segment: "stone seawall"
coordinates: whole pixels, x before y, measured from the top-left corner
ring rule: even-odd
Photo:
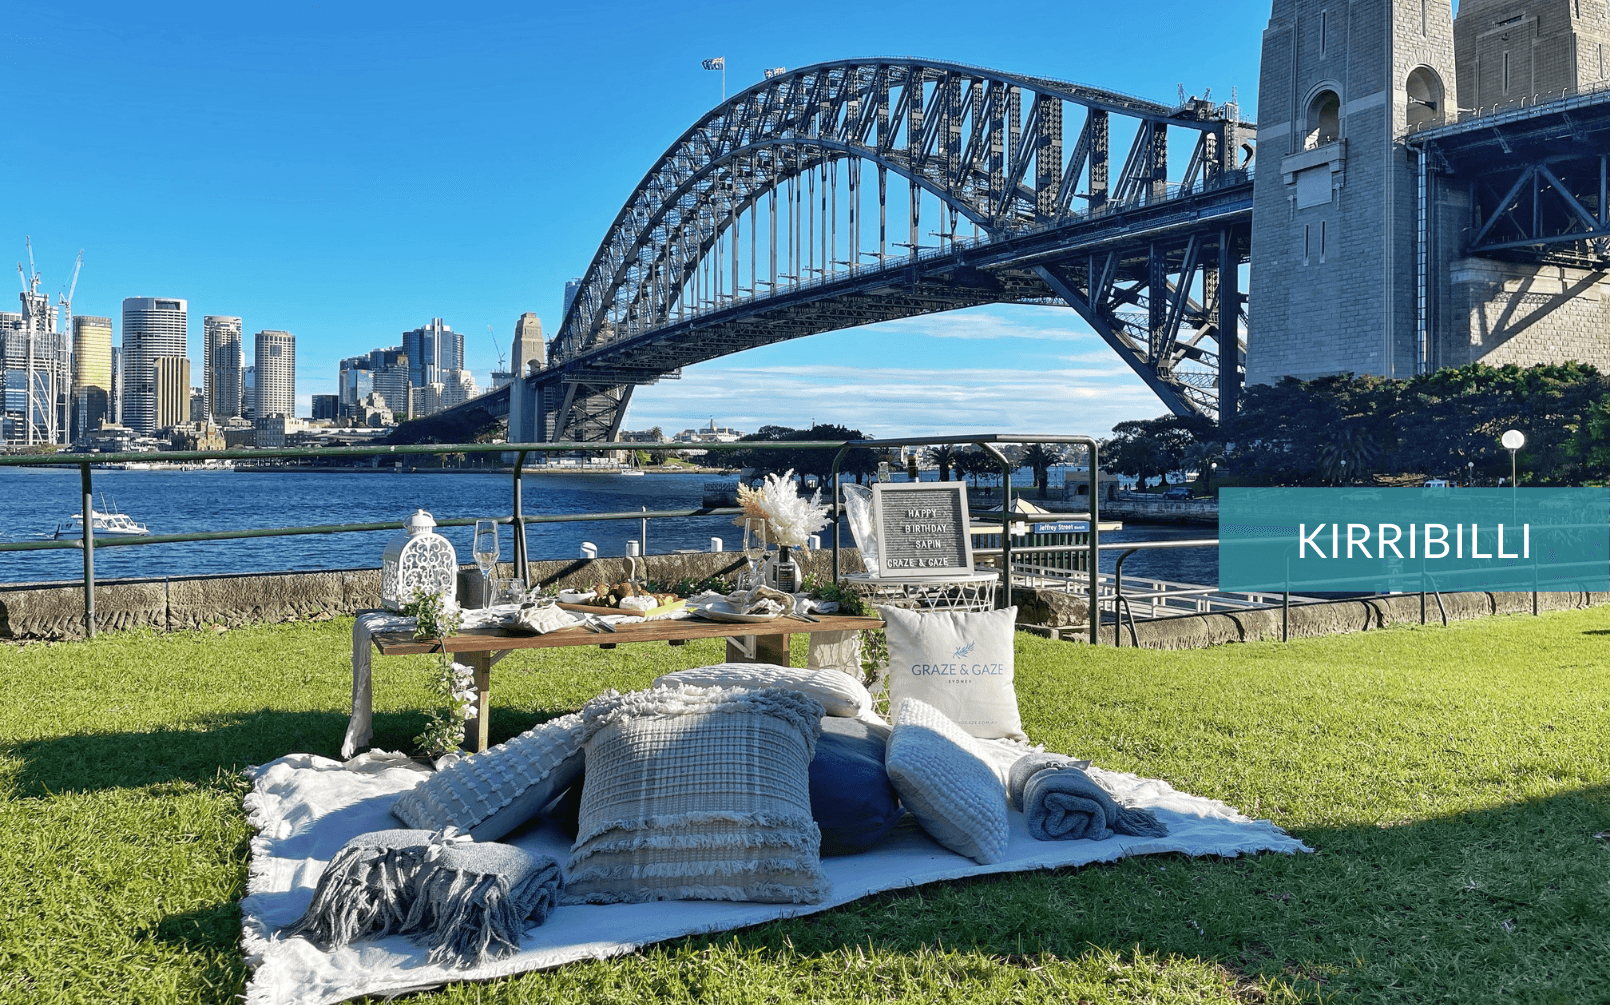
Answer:
[[[96,585],[97,631],[149,628],[160,631],[192,630],[214,625],[234,627],[352,613],[381,607],[379,570],[365,569],[106,581]],[[83,637],[82,590],[78,583],[0,584],[0,638],[21,641],[64,641]],[[1196,648],[1232,642],[1280,640],[1281,610],[1273,609],[1197,615],[1136,622],[1134,641],[1126,624],[1121,644],[1162,649]],[[1420,623],[1420,595],[1410,594],[1295,605],[1290,608],[1290,638],[1301,638]],[[1021,625],[1042,627],[1070,639],[1084,638],[1081,630],[1068,631],[1088,620],[1082,594],[1019,588],[1013,592]],[[624,558],[530,562],[532,580],[540,586],[584,588],[626,577]],[[735,573],[743,560],[736,552],[678,555],[652,555],[643,560],[646,578],[668,582]],[[1531,593],[1450,593],[1442,598],[1449,622],[1491,615],[1532,612]],[[1538,611],[1582,608],[1610,603],[1610,593],[1539,593]],[[460,569],[459,595],[469,607],[479,603],[480,574],[473,566]],[[831,573],[831,552],[823,551],[802,556],[805,571],[826,579]],[[841,553],[843,572],[862,571],[859,552],[849,548]],[[1426,598],[1426,623],[1440,623],[1442,616],[1433,597]],[[1113,644],[1113,626],[1106,625],[1101,638],[1104,645]],[[513,566],[504,565],[499,574],[508,575]]]
[[[159,631],[191,630],[211,625],[234,627],[356,612],[381,607],[379,568],[365,569],[97,581],[95,595],[97,632],[150,627]],[[0,640],[66,640],[84,637],[82,583],[70,582],[0,584]],[[741,552],[652,555],[640,560],[642,577],[672,583],[734,573],[744,564]],[[529,562],[530,580],[539,586],[589,588],[598,582],[613,583],[626,577],[625,558]],[[459,569],[459,598],[468,606],[479,604],[481,581],[479,570],[469,565]],[[804,571],[827,579],[831,574],[831,551],[821,551],[800,556]],[[840,563],[845,573],[863,570],[858,550],[843,549]],[[498,575],[512,575],[513,565],[504,564]]]
[[[1280,641],[1282,612],[1280,607],[1239,612],[1203,614],[1136,622],[1133,639],[1126,623],[1121,634],[1121,645],[1160,649],[1196,648],[1232,642]],[[1420,594],[1400,594],[1295,605],[1289,608],[1289,638],[1303,638],[1422,623]],[[1449,622],[1502,614],[1531,614],[1534,594],[1527,592],[1466,592],[1442,594],[1442,604]],[[1536,594],[1537,611],[1576,609],[1610,604],[1610,593],[1552,592]],[[1425,596],[1425,624],[1441,624],[1443,615],[1434,596]],[[1113,643],[1113,625],[1105,625],[1102,631],[1102,644]]]

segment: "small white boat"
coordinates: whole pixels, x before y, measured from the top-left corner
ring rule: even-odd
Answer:
[[[126,515],[115,511],[105,513],[91,509],[93,533],[96,538],[107,537],[128,537],[149,536],[150,532],[145,525],[134,521]],[[58,525],[54,534],[54,540],[77,540],[83,538],[83,514],[73,514],[69,521]]]

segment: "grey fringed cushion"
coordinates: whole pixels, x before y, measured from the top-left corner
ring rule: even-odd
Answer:
[[[446,766],[397,800],[390,812],[410,827],[438,830],[454,826],[479,841],[492,841],[504,836],[540,812],[554,797],[565,790],[581,772],[584,763],[581,715],[570,714],[537,726],[509,740]]]
[[[638,902],[678,899],[819,903],[831,886],[820,867],[820,835],[811,813],[809,770],[819,732],[822,705],[796,691],[780,689],[732,690],[678,686],[594,699],[581,713],[586,721],[586,783],[581,800],[578,837],[566,867],[565,902]]]
[[[998,775],[975,751],[976,740],[938,710],[917,699],[907,698],[898,705],[886,752],[885,768],[902,802],[931,837],[950,850],[986,865],[1003,858],[1009,838],[1006,789]]]
[[[700,687],[783,688],[798,691],[820,702],[828,716],[855,718],[872,707],[871,695],[860,681],[837,669],[810,669],[759,663],[724,663],[670,673],[655,679],[653,686],[657,688],[682,684]]]

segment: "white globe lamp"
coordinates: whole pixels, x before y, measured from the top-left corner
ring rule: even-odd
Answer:
[[[1526,441],[1524,434],[1518,430],[1511,429],[1504,432],[1501,437],[1501,445],[1510,452],[1512,464],[1511,484],[1513,488],[1517,484],[1516,477],[1516,452],[1523,447]]]

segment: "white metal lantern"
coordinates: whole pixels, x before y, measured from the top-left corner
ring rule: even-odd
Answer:
[[[448,601],[456,601],[457,563],[456,553],[449,540],[433,532],[436,524],[429,512],[419,509],[406,520],[402,530],[387,544],[382,561],[382,601],[387,610],[399,611],[418,594],[444,593]]]

